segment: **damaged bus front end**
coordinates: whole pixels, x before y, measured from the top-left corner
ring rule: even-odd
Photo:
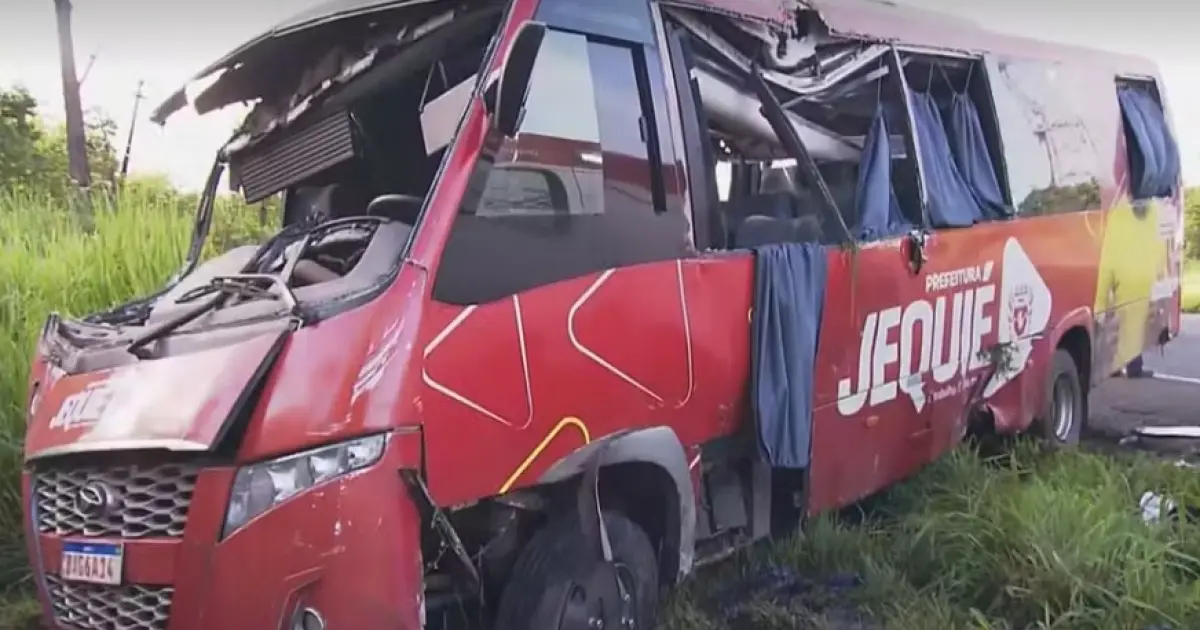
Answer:
[[[532,2],[414,0],[366,3],[341,0],[308,11],[243,46],[197,76],[219,75],[192,103],[200,114],[242,101],[255,104],[242,126],[219,154],[199,208],[191,247],[181,272],[157,293],[75,321],[51,315],[39,338],[30,381],[24,486],[28,547],[46,617],[57,627],[174,630],[193,628],[421,628],[425,622],[421,528],[430,518],[420,475],[422,455],[416,336],[431,279],[426,275],[490,125],[479,79],[497,66],[516,26],[530,17]],[[283,194],[284,225],[273,238],[201,261],[219,181],[227,168],[231,186],[249,202]],[[188,101],[181,90],[153,114],[160,124]]]

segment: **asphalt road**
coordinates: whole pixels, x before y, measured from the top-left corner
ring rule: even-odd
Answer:
[[[1162,348],[1149,350],[1144,356],[1145,366],[1155,372],[1154,378],[1144,379],[1111,378],[1100,384],[1092,393],[1089,428],[1105,436],[1120,437],[1143,425],[1200,424],[1200,315],[1184,315],[1181,335]]]

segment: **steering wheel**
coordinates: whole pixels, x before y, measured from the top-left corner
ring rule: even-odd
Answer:
[[[371,216],[378,214],[390,218],[411,224],[415,222],[416,216],[424,202],[424,198],[405,194],[384,194],[374,198],[368,205],[366,209],[366,215]]]

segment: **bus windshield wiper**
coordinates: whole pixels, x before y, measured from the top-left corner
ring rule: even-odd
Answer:
[[[208,285],[204,285],[188,291],[175,302],[182,303],[192,302],[205,296],[211,297],[173,318],[159,324],[132,341],[126,350],[140,359],[149,358],[149,354],[144,351],[146,346],[198,318],[208,312],[222,306],[232,297],[251,299],[266,297],[283,300],[287,306],[289,314],[295,315],[299,305],[297,298],[280,276],[269,274],[238,274],[234,275],[214,277]],[[271,287],[278,287],[278,291],[272,291]]]
[[[245,299],[268,297],[278,299],[278,295],[256,283],[261,278],[256,274],[242,274],[235,276],[223,276],[213,278],[209,284],[198,286],[186,292],[174,301],[177,305],[193,302],[203,297],[216,294],[221,294],[231,297],[235,296]],[[261,279],[272,277],[264,274]]]

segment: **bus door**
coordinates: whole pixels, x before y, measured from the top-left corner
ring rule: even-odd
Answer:
[[[844,340],[850,369],[837,383],[837,410],[843,422],[853,426],[855,466],[861,469],[847,482],[857,486],[853,495],[864,496],[916,471],[928,461],[932,448],[932,406],[922,382],[929,371],[929,353],[922,350],[929,344],[928,335],[935,315],[932,304],[925,300],[920,276],[912,272],[908,263],[909,235],[901,235],[862,245],[857,253],[847,252],[854,330],[857,334]]]
[[[829,321],[826,331],[839,331],[828,342],[822,338],[823,354],[837,350],[836,399],[831,415],[838,426],[835,458],[826,458],[822,465],[833,470],[815,470],[814,486],[833,483],[836,500],[841,504],[864,497],[914,472],[928,462],[931,449],[931,409],[920,382],[928,370],[928,353],[921,354],[933,320],[933,306],[923,299],[923,283],[909,261],[913,237],[907,225],[888,234],[868,234],[860,218],[863,195],[871,195],[858,180],[859,165],[852,162],[828,162],[819,167],[840,212],[857,242],[854,247],[844,246],[832,265],[826,303],[826,321],[835,318],[846,322]],[[897,210],[895,195],[887,194],[882,202]]]

